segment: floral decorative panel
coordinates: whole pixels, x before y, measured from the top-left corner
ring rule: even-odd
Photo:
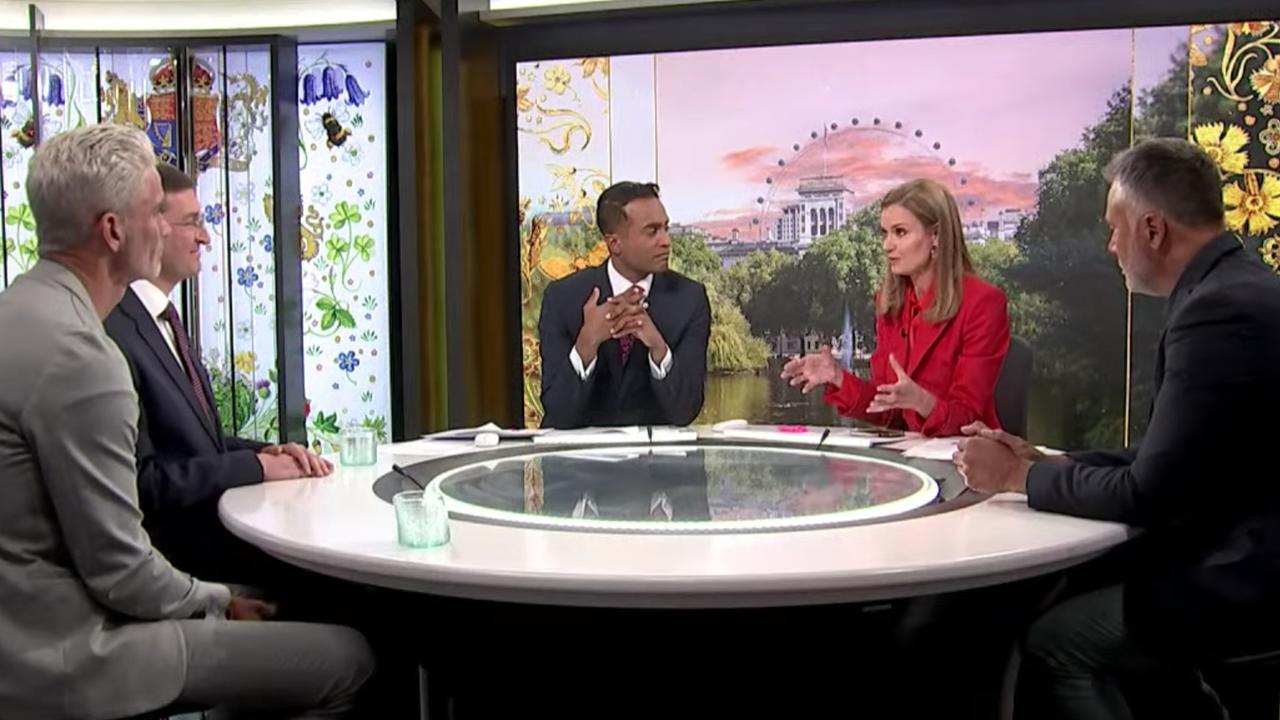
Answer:
[[[43,139],[47,139],[65,131],[97,123],[100,118],[98,103],[97,74],[97,60],[93,52],[42,53],[40,60],[42,77],[40,88],[43,102]]]
[[[575,59],[517,64],[517,113],[520,209],[520,256],[524,411],[526,424],[536,426],[543,416],[540,398],[541,366],[537,326],[545,285],[579,269],[601,262],[608,256],[594,224],[595,203],[600,193],[612,182],[610,94],[610,58]],[[638,177],[629,179],[651,182],[655,177]]]
[[[3,159],[0,165],[0,205],[3,209],[3,270],[0,274],[0,287],[4,287],[16,276],[34,264],[36,257],[35,222],[26,199],[25,184],[28,165],[34,150],[32,87],[30,81],[30,54],[16,51],[0,52],[0,150]]]
[[[230,255],[225,224],[226,178],[223,163],[216,163],[196,175],[197,193],[203,209],[203,220],[211,242],[203,251],[200,270],[194,285],[198,324],[197,334],[199,351],[211,381],[224,432],[235,434],[251,412],[245,411],[254,405],[250,379],[237,377],[231,341],[231,299],[236,298],[228,268]],[[212,98],[215,107],[211,120],[221,122],[222,80],[226,70],[220,48],[215,50],[199,50],[195,55],[215,79],[214,87],[208,97]],[[221,151],[225,149],[225,141],[216,146]],[[239,392],[241,398],[233,401]]]
[[[204,208],[203,219],[212,241],[203,258],[197,291],[201,353],[214,387],[215,399],[227,434],[272,442],[279,437],[276,336],[275,273],[272,207],[272,151],[270,95],[270,56],[267,48],[220,48],[196,53],[191,75],[193,127],[196,147],[197,189]],[[227,128],[221,128],[222,102],[226,103]]]
[[[33,86],[28,53],[6,52],[0,55],[0,68],[4,81],[0,126],[3,130],[3,171],[3,210],[5,245],[5,270],[2,285],[34,265],[37,257],[37,242],[35,223],[25,192],[26,174],[35,139],[32,96]],[[43,138],[47,139],[64,131],[98,121],[94,53],[42,53],[39,81]]]
[[[379,42],[299,46],[299,94],[304,332],[308,436],[314,447],[336,451],[338,433],[344,424],[358,424],[375,430],[380,441],[390,440],[391,387],[390,378],[386,115],[389,110],[386,88],[385,46]]]
[[[1217,161],[1222,176],[1227,225],[1271,267],[1280,273],[1280,21],[1249,22],[1192,26],[1190,35],[1191,103],[1191,137]]]

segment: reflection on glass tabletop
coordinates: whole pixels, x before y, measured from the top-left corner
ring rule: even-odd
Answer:
[[[931,503],[938,495],[938,485],[928,474],[907,465],[875,457],[800,449],[761,447],[638,446],[534,453],[474,462],[443,473],[434,480],[448,500],[451,514],[475,520],[539,527],[652,532],[677,531],[708,532],[794,529],[856,523],[909,513]]]

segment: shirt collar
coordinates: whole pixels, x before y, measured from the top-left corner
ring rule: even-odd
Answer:
[[[913,284],[908,280],[906,284],[905,299],[905,304],[909,306],[913,306],[921,310],[927,309],[932,302],[937,282],[936,278],[929,288],[922,296],[917,296],[916,291]]]
[[[654,275],[651,273],[637,282],[633,283],[625,278],[615,267],[611,259],[607,262],[607,270],[611,285],[613,295],[618,296],[630,289],[633,285],[638,286],[642,289],[646,297],[650,294],[650,290],[653,282]]]
[[[142,279],[132,283],[131,287],[152,318],[158,318],[164,314],[170,303],[169,297],[149,280]]]

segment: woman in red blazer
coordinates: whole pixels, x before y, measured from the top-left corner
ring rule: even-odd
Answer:
[[[887,268],[877,296],[876,346],[871,359],[871,380],[866,382],[839,365],[828,347],[816,354],[791,359],[781,376],[806,392],[826,384],[825,399],[843,415],[861,418],[881,425],[904,428],[931,436],[959,435],[961,427],[977,420],[998,429],[993,391],[1011,340],[1006,299],[1002,291],[975,276],[963,237],[957,203],[945,187],[931,180],[917,179],[893,189],[882,200],[881,228]]]

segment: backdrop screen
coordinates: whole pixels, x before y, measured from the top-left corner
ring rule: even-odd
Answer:
[[[966,238],[981,276],[1005,289],[1014,333],[1030,341],[1035,355],[1030,435],[1060,446],[1117,445],[1143,431],[1150,399],[1150,368],[1161,321],[1160,303],[1130,297],[1106,246],[1104,165],[1111,156],[1143,136],[1189,136],[1219,160],[1231,228],[1273,268],[1280,260],[1280,240],[1273,229],[1280,217],[1280,58],[1280,26],[1253,23],[880,41],[519,62],[516,72],[525,420],[533,426],[541,417],[537,322],[542,291],[549,282],[606,259],[592,213],[598,194],[615,180],[656,181],[673,224],[673,268],[706,284],[714,308],[706,401],[699,423],[739,417],[761,423],[834,423],[837,417],[816,392],[806,397],[777,379],[786,356],[830,345],[854,370],[864,374],[874,338],[873,294],[883,270],[877,198],[899,182],[922,176],[946,183],[960,202]]]

